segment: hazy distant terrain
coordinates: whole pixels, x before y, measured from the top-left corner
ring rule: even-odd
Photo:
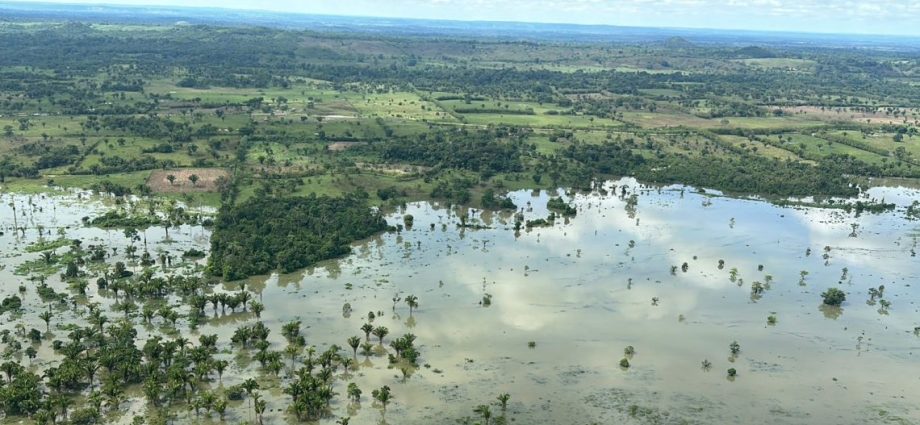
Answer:
[[[410,35],[447,35],[457,37],[483,37],[511,39],[604,42],[642,42],[661,41],[671,37],[684,37],[696,43],[759,44],[835,47],[865,47],[907,50],[920,50],[920,38],[912,37],[724,30],[634,27],[506,22],[479,22],[292,14],[250,10],[104,5],[77,5],[46,3],[0,2],[1,20],[68,20],[123,23],[171,24],[178,23],[224,25],[253,25],[289,29],[307,29],[321,31],[379,33]]]

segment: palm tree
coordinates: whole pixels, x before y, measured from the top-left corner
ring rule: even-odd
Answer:
[[[244,381],[240,386],[245,390],[247,394],[250,398],[249,403],[251,409],[252,405],[252,398],[253,392],[259,388],[258,382],[251,378]]]
[[[374,330],[374,326],[369,323],[365,323],[365,324],[361,326],[361,330],[365,333],[366,339],[366,341],[369,340],[370,333]]]
[[[409,307],[410,313],[410,317],[412,314],[414,309],[418,307],[418,299],[419,298],[414,295],[410,295],[406,296],[405,301]]]
[[[478,405],[473,411],[477,414],[481,415],[483,418],[483,425],[489,425],[491,416],[491,410],[488,405]]]
[[[291,361],[291,370],[293,370],[296,357],[300,354],[302,350],[302,346],[295,344],[287,344],[289,345],[285,348],[285,352],[289,357]]]
[[[357,350],[361,343],[360,337],[357,336],[353,336],[348,338],[347,342],[349,346],[353,349],[355,359],[357,356]]]
[[[94,378],[98,370],[102,366],[94,358],[90,357],[82,362],[83,369],[86,374],[89,381],[91,391],[94,387]]]
[[[502,412],[503,411],[504,412],[511,397],[510,394],[506,393],[501,393],[497,398],[500,404]]]
[[[300,333],[301,322],[296,320],[288,323],[282,326],[282,335],[290,342],[295,340]]]
[[[230,363],[226,360],[216,360],[214,363],[214,367],[218,374],[220,382],[221,380],[222,382],[222,375],[229,364]]]
[[[202,404],[205,409],[207,414],[210,415],[211,410],[213,409],[216,401],[216,395],[212,392],[205,392],[200,396]]]
[[[384,338],[388,333],[389,332],[387,328],[383,326],[379,326],[379,327],[374,328],[372,332],[374,336],[378,337],[380,342],[380,345],[383,345],[383,340]]]
[[[354,382],[350,382],[347,387],[347,392],[348,396],[352,401],[356,402],[360,401],[360,399],[362,392],[358,386]]]
[[[257,301],[254,301],[250,302],[250,307],[252,311],[256,316],[258,318],[262,317],[261,316],[261,312],[264,311],[264,305],[261,303]]]
[[[356,366],[357,362],[356,358],[352,359],[350,359],[346,357],[345,357],[340,360],[341,362],[341,366],[343,367],[344,371],[344,375],[348,375],[350,370],[352,370],[352,368]]]
[[[46,332],[50,330],[50,320],[52,319],[53,315],[53,314],[50,310],[46,310],[39,314],[39,318],[45,322],[46,324]]]
[[[13,361],[8,361],[0,365],[0,371],[4,372],[7,378],[7,382],[10,383],[12,382],[12,377],[19,374],[23,370],[22,366],[17,363]]]
[[[251,296],[250,292],[242,291],[238,293],[238,298],[242,305],[243,310],[246,311],[247,309],[247,303],[251,300]]]
[[[386,411],[387,404],[393,399],[390,388],[385,385],[379,389],[377,389],[372,391],[372,397],[376,400],[381,403],[384,411]]]
[[[224,398],[220,398],[215,401],[213,406],[215,411],[219,414],[220,421],[223,423],[227,407],[227,400]]]
[[[366,356],[370,356],[373,352],[373,344],[369,343],[370,342],[366,342],[361,345],[362,354]]]
[[[263,415],[267,407],[267,402],[261,398],[261,397],[257,392],[254,396],[254,409],[256,413],[259,423],[261,425],[263,424]]]

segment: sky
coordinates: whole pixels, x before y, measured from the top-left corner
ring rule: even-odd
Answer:
[[[623,0],[270,0],[49,0],[62,3],[191,6],[265,10],[299,13],[437,19],[591,24],[631,26],[762,30],[808,32],[899,35],[920,36],[920,0]]]

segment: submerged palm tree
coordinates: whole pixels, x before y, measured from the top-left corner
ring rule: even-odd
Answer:
[[[250,398],[249,403],[251,409],[252,405],[252,398],[254,391],[260,388],[258,382],[251,378],[244,380],[240,387],[245,390],[247,394]]]
[[[490,407],[487,405],[480,405],[473,409],[474,413],[479,414],[483,419],[483,425],[489,425],[490,421],[492,415]]]
[[[419,298],[414,295],[408,295],[405,299],[405,301],[409,307],[410,313],[410,317],[412,314],[414,309],[418,307],[418,299]]]
[[[372,332],[374,336],[378,337],[381,345],[383,344],[383,340],[384,338],[389,332],[387,328],[383,326],[379,326],[379,327],[374,328]]]
[[[46,310],[39,314],[39,318],[45,322],[46,324],[46,332],[50,330],[50,320],[52,319],[53,315],[53,314],[50,310]]]
[[[354,356],[356,359],[357,355],[357,350],[359,347],[361,343],[360,337],[357,336],[353,336],[348,338],[347,342],[349,346],[353,349]]]
[[[497,398],[500,404],[502,412],[503,411],[505,411],[507,407],[508,402],[511,398],[510,394],[506,393],[501,393]]]
[[[366,324],[362,325],[360,329],[365,333],[365,341],[369,340],[370,335],[374,328],[370,323],[364,323]]]
[[[385,412],[387,405],[393,398],[390,388],[385,385],[379,389],[372,390],[372,397],[379,402],[382,406]]]

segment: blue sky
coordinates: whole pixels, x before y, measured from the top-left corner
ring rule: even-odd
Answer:
[[[765,30],[905,35],[920,35],[920,0],[871,0],[867,1],[845,0],[271,0],[63,0],[71,3],[146,4],[256,9],[289,12],[346,15],[469,20],[490,20],[643,26]]]

